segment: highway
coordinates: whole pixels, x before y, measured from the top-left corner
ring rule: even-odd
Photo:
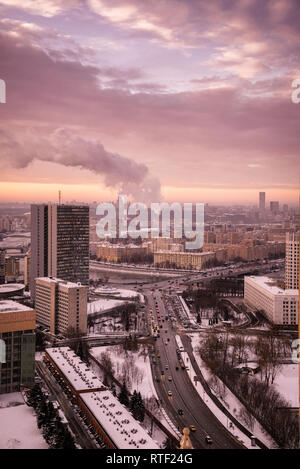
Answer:
[[[176,329],[172,328],[171,322],[164,319],[159,337],[156,342],[155,346],[156,364],[152,365],[154,374],[160,380],[159,383],[155,380],[155,384],[159,397],[163,400],[163,405],[169,415],[172,414],[172,420],[177,424],[180,431],[185,427],[195,425],[196,431],[191,433],[191,438],[194,448],[218,449],[242,449],[243,447],[219,422],[200,397],[191,383],[186,370],[180,368],[176,352],[177,346],[175,339]],[[161,295],[159,291],[155,291],[155,295],[151,293],[147,294],[148,304],[148,315],[152,309],[154,320],[158,322],[155,303],[157,300],[159,315],[161,319],[165,317],[165,310]],[[207,445],[204,438],[208,435],[214,440],[212,445]],[[178,415],[178,408],[183,410],[183,416]],[[172,391],[172,397],[168,397],[168,391]],[[160,376],[163,369],[165,376]],[[170,375],[172,381],[167,380]],[[156,357],[159,353],[160,358]]]

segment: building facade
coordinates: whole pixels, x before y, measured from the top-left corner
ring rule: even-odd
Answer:
[[[35,332],[36,324],[35,311],[30,308],[11,300],[0,300],[0,343],[1,347],[0,360],[0,394],[19,391],[23,387],[31,387],[34,385],[35,363]]]
[[[88,287],[77,283],[65,281],[61,279],[46,277],[36,279],[35,292],[35,299],[36,319],[38,323],[48,328],[52,334],[65,333],[70,330],[85,334],[87,329],[87,301]]]
[[[299,233],[290,232],[286,234],[286,246],[285,269],[285,288],[290,289],[299,289]]]
[[[262,276],[245,276],[244,281],[244,301],[251,307],[262,311],[270,322],[280,325],[294,325],[298,324],[298,290],[294,289],[289,289],[285,290],[281,288],[270,278]]]
[[[5,282],[5,249],[1,249],[0,247],[0,284],[4,284]]]
[[[160,251],[154,252],[154,265],[164,267],[175,267],[187,269],[200,269],[204,268],[208,262],[216,259],[216,256],[214,252],[204,252],[200,253],[188,252],[161,251]]]
[[[35,279],[39,277],[46,277],[51,276],[72,282],[79,282],[84,285],[88,285],[89,281],[89,207],[84,205],[83,206],[69,205],[58,205],[51,204],[47,205],[31,205],[31,251],[30,284],[31,295],[34,300],[35,294]]]

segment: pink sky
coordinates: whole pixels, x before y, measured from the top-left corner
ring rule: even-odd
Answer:
[[[0,0],[0,78],[5,80],[7,88],[7,104],[0,104],[0,201],[56,199],[58,189],[62,189],[66,199],[93,200],[111,199],[120,191],[133,194],[136,199],[153,201],[159,199],[216,203],[257,203],[258,191],[266,190],[268,199],[295,204],[298,200],[299,178],[300,106],[291,102],[292,80],[300,78],[299,57],[299,5],[297,0],[220,0],[212,1],[190,0],[63,0]]]

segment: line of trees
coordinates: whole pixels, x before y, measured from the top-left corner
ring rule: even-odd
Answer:
[[[34,408],[36,416],[38,428],[42,430],[42,434],[50,449],[76,449],[75,442],[67,426],[63,424],[57,410],[54,407],[53,403],[47,399],[43,393],[39,384],[37,384],[27,393],[27,405]]]
[[[211,331],[200,345],[198,351],[214,375],[218,376],[241,401],[249,413],[255,416],[259,422],[263,425],[278,444],[283,448],[297,448],[299,441],[299,432],[297,418],[286,410],[289,406],[288,402],[282,397],[272,385],[281,366],[281,358],[286,352],[286,344],[277,338],[275,334],[271,332],[263,336],[258,337],[254,343],[250,344],[246,336],[233,331],[221,334],[215,331]],[[246,374],[241,374],[240,370],[235,367],[239,364],[247,362],[248,352],[251,348],[256,355],[259,368],[259,375],[253,376]]]

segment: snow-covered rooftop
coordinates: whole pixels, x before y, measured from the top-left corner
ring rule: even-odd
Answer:
[[[32,311],[32,308],[30,308],[24,305],[19,303],[12,300],[0,300],[0,314],[3,313],[10,313],[24,311]]]
[[[8,283],[10,284],[1,284],[0,287],[0,295],[6,293],[13,292],[24,289],[25,287],[25,285],[24,284]]]
[[[246,276],[245,279],[249,279],[257,285],[265,289],[271,293],[275,295],[286,295],[297,296],[298,294],[298,290],[296,289],[288,289],[284,290],[279,286],[276,283],[272,278],[265,276]]]
[[[61,347],[59,348],[47,348],[46,351],[47,353],[73,387],[78,392],[89,389],[91,390],[103,388],[103,383],[95,375],[87,365],[81,361],[77,354],[68,347]]]
[[[69,347],[63,347],[59,348],[50,348],[45,350],[73,386],[75,390],[80,391],[88,388],[87,383],[92,387],[91,392],[86,392],[79,394],[82,400],[110,438],[119,449],[158,449],[159,447],[142,426],[135,420],[130,412],[119,401],[111,392],[104,387],[102,383]],[[101,391],[94,389],[104,388],[105,389]]]

